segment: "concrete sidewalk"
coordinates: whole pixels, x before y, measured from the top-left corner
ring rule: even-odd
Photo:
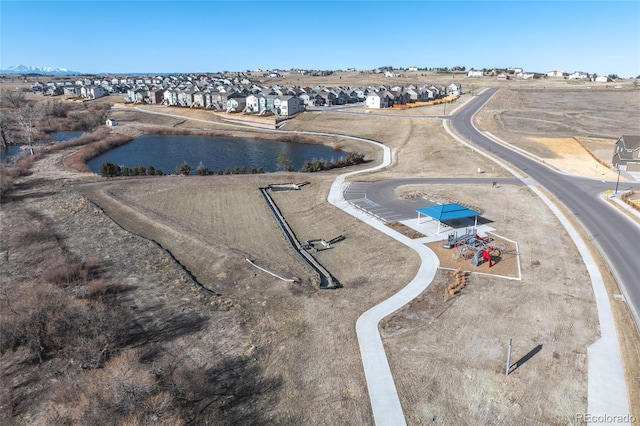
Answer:
[[[388,147],[373,141],[367,141],[382,148],[384,153],[384,158],[380,165],[371,169],[348,173],[339,176],[334,182],[329,192],[328,201],[340,209],[395,239],[412,248],[420,255],[422,261],[419,269],[413,280],[397,293],[390,298],[373,307],[361,315],[356,322],[356,331],[375,424],[401,426],[406,424],[403,412],[378,327],[380,321],[412,300],[424,291],[432,281],[439,265],[439,261],[435,253],[419,242],[413,240],[387,227],[376,218],[357,208],[346,201],[343,196],[343,191],[346,177],[361,173],[383,168],[391,164],[391,151]]]

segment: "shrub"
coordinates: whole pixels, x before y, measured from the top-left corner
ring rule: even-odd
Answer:
[[[114,148],[125,144],[132,140],[132,137],[127,135],[118,135],[108,136],[108,130],[102,129],[89,135],[84,135],[78,138],[65,142],[56,144],[52,146],[51,150],[63,149],[72,146],[85,145],[79,150],[65,159],[65,166],[80,172],[90,172],[85,162],[101,154]]]
[[[191,167],[185,162],[183,162],[183,163],[175,167],[174,174],[177,175],[189,175],[191,172]]]
[[[276,160],[277,164],[279,170],[286,171],[293,171],[293,163],[291,159],[286,152],[283,152],[279,153]]]
[[[57,256],[52,259],[46,267],[42,275],[45,280],[53,284],[62,285],[69,285],[78,281],[83,277],[83,269],[82,264],[63,256]]]
[[[364,155],[360,153],[354,152],[349,152],[345,157],[331,162],[323,159],[312,161],[305,161],[299,172],[316,172],[325,170],[329,170],[334,168],[343,167],[360,164],[365,162]]]
[[[100,172],[101,176],[106,177],[113,177],[118,176],[121,174],[121,170],[120,166],[112,163],[106,162],[100,166]]]

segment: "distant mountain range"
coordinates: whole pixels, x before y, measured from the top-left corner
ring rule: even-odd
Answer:
[[[82,72],[69,70],[65,68],[43,67],[35,67],[22,65],[12,66],[5,69],[0,69],[0,74],[32,74],[55,75],[78,75]]]

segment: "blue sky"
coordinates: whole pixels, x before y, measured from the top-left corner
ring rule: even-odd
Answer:
[[[65,1],[14,1],[0,0],[0,68],[17,65],[61,67],[88,73],[179,72],[203,72],[301,68],[308,69],[369,69],[387,65],[398,67],[444,67],[463,66],[469,68],[521,67],[528,71],[546,72],[553,69],[569,72],[582,71],[631,77],[640,75],[640,5],[639,1],[344,1]]]

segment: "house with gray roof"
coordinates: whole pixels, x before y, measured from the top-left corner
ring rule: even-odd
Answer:
[[[612,161],[613,165],[620,170],[631,172],[640,172],[640,136],[623,135],[616,142]]]

